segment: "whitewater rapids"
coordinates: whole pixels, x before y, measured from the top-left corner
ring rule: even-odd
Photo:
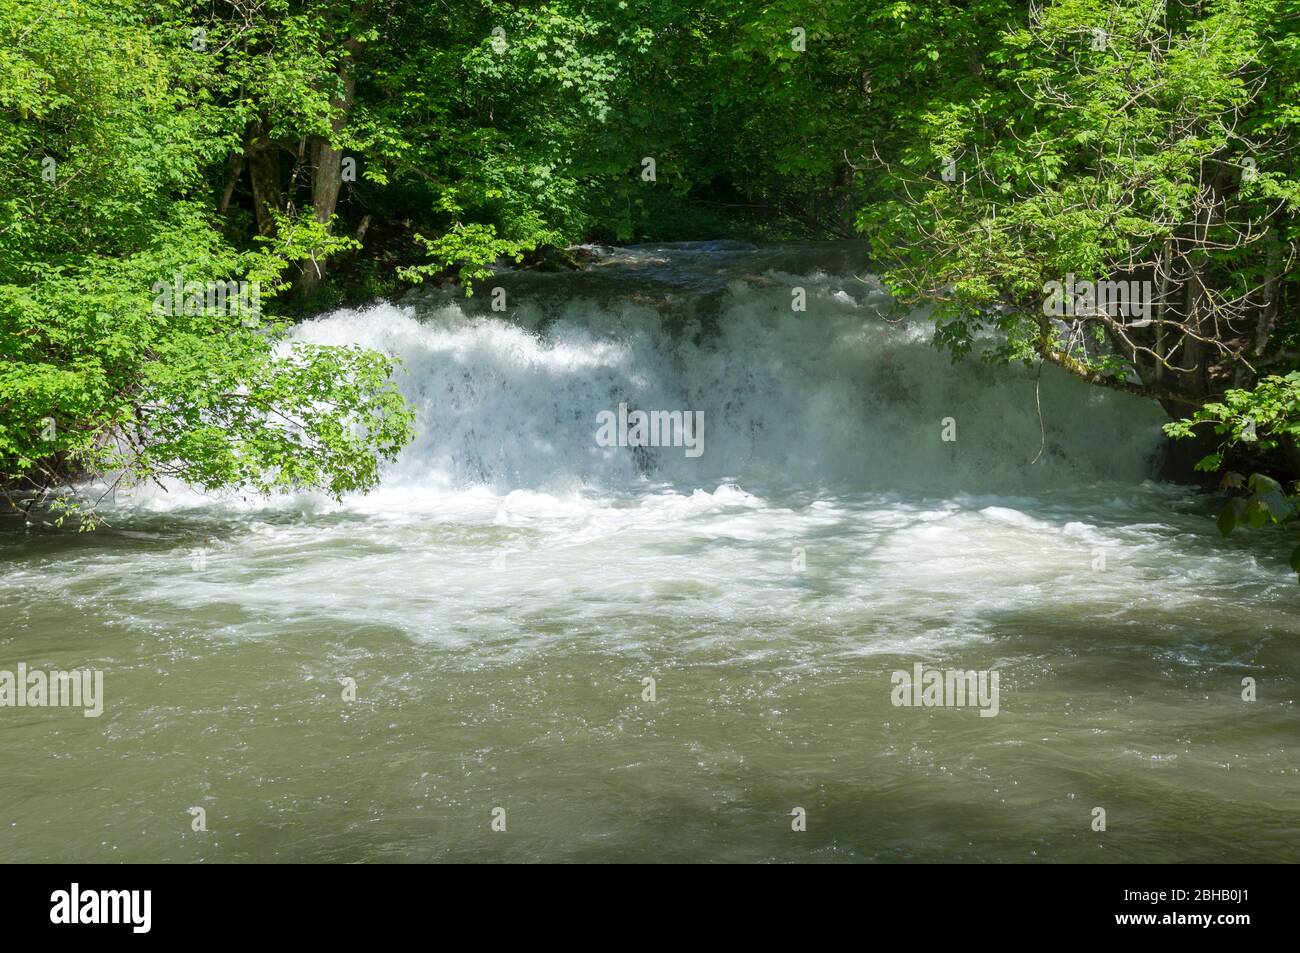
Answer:
[[[0,664],[105,670],[103,717],[2,719],[0,851],[13,860],[699,860],[1300,860],[1295,696],[1300,657],[1299,599],[1282,534],[1216,536],[1212,499],[1152,480],[1161,450],[1159,407],[1042,371],[1040,424],[1031,369],[951,361],[932,347],[925,314],[897,316],[857,245],[764,247],[703,243],[583,250],[583,268],[557,274],[501,273],[471,297],[438,289],[319,317],[295,329],[299,340],[372,347],[399,359],[398,383],[418,412],[417,434],[372,494],[334,501],[312,494],[267,499],[144,488],[115,497],[104,530],[81,535],[37,527],[0,537]],[[891,706],[890,672],[922,664],[1001,673],[999,714]],[[597,416],[620,407],[702,412],[704,448],[601,446]],[[509,836],[489,831],[491,810],[509,811]],[[1112,819],[1104,838],[1089,828],[1095,805]],[[208,834],[190,830],[191,806],[207,809]],[[808,810],[807,833],[790,833],[792,807]],[[1242,702],[1242,677],[1258,680],[1259,701]],[[356,682],[355,702],[340,699],[344,679]]]

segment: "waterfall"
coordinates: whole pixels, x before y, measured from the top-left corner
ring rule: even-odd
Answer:
[[[1041,375],[1042,432],[1036,407],[1034,372],[1027,368],[989,365],[975,355],[956,364],[930,344],[931,325],[922,314],[891,319],[887,292],[845,245],[763,248],[723,243],[689,243],[624,249],[589,249],[583,270],[559,274],[504,274],[480,284],[475,297],[423,291],[398,302],[330,313],[296,329],[299,340],[375,348],[401,360],[400,386],[418,410],[417,438],[385,476],[386,488],[570,491],[578,487],[619,490],[650,482],[687,491],[731,482],[753,488],[1001,493],[1107,480],[1138,482],[1149,473],[1160,444],[1161,411],[1154,404],[1087,386],[1048,366]],[[680,446],[602,446],[597,437],[602,412],[617,412],[621,403],[631,410],[702,413],[704,451],[693,457]],[[807,310],[793,309],[802,295]]]

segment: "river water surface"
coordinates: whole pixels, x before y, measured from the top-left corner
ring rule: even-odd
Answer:
[[[1160,449],[1159,408],[1042,373],[1043,440],[1030,370],[950,361],[931,347],[923,317],[896,318],[856,246],[754,247],[714,243],[592,250],[580,272],[501,276],[468,301],[435,291],[319,318],[295,332],[306,341],[373,346],[402,359],[401,385],[419,411],[418,435],[372,495],[350,499],[205,497],[179,487],[118,492],[96,533],[0,523],[0,669],[103,669],[105,704],[99,719],[68,709],[0,708],[0,858],[10,861],[1300,861],[1300,597],[1281,532],[1217,538],[1213,499],[1150,480]],[[893,706],[891,672],[914,666],[999,672],[999,711]],[[597,413],[631,408],[703,411],[703,454],[597,445]],[[492,311],[491,285],[505,289],[505,311]],[[1243,701],[1242,679],[1255,679],[1257,700]],[[806,831],[791,830],[793,809],[804,808]]]

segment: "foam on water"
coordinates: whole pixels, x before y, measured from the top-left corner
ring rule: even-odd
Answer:
[[[500,275],[510,310],[494,314],[486,287],[472,301],[438,292],[326,315],[298,327],[297,339],[323,344],[361,344],[399,359],[399,384],[418,412],[417,435],[373,492],[334,503],[314,495],[238,501],[147,489],[118,501],[127,513],[178,509],[241,525],[214,551],[202,579],[172,576],[143,583],[159,600],[230,600],[262,621],[229,632],[267,631],[305,611],[361,624],[384,622],[421,641],[480,645],[517,638],[523,619],[549,618],[542,641],[600,628],[615,604],[717,630],[725,643],[738,619],[769,630],[834,629],[839,651],[885,653],[956,639],[979,640],[1004,612],[1060,597],[1103,611],[1138,597],[1176,604],[1254,568],[1256,585],[1273,586],[1272,568],[1217,547],[1202,505],[1184,491],[1147,480],[1159,446],[1162,412],[1152,404],[1085,386],[1048,367],[1042,377],[1044,453],[1031,371],[968,360],[955,365],[930,345],[925,318],[886,320],[887,296],[875,278],[825,266],[843,248],[777,250],[713,244],[604,250],[581,273]],[[632,408],[704,412],[704,454],[691,459],[681,447],[633,448],[597,445],[598,412]],[[866,618],[889,621],[866,645],[858,633]],[[807,312],[791,310],[793,288],[807,289]],[[806,550],[807,573],[791,571],[794,548]],[[618,637],[636,643],[638,625],[624,618]],[[955,421],[956,441],[942,440],[946,417]],[[1097,572],[1098,559],[1122,566],[1121,572]]]
[[[854,859],[1296,860],[1294,684],[1300,641],[1287,541],[1269,533],[1217,538],[1210,501],[1149,479],[1162,417],[1157,407],[1043,372],[1044,454],[1029,370],[950,361],[930,347],[924,317],[890,324],[879,282],[855,272],[862,250],[711,245],[597,250],[579,273],[500,275],[509,311],[493,314],[487,287],[470,301],[438,292],[323,316],[296,329],[301,340],[374,347],[401,359],[400,385],[418,410],[418,435],[367,497],[210,498],[176,487],[120,493],[95,534],[31,526],[0,537],[0,666],[104,667],[108,702],[102,719],[27,717],[5,723],[0,850],[15,860]],[[916,662],[1003,672],[1001,715],[892,707],[889,670]],[[623,402],[640,409],[704,411],[704,454],[597,446],[597,414]],[[1106,803],[1118,820],[1100,841],[1088,829],[1090,805]],[[484,834],[488,807],[509,804],[511,836]],[[211,834],[189,834],[188,804],[208,807]],[[790,836],[789,804],[810,808],[809,832]],[[1245,673],[1262,686],[1257,706],[1238,696]],[[340,702],[338,679],[358,681],[357,701]],[[659,702],[642,704],[645,676],[659,679]],[[793,287],[807,289],[808,311],[790,310]],[[955,418],[957,441],[941,440],[945,417]]]
[[[1159,446],[1160,410],[1150,404],[1089,388],[1047,368],[1041,389],[1047,450],[1035,465],[1041,438],[1032,375],[1026,368],[991,368],[973,360],[955,366],[928,344],[929,327],[922,318],[894,325],[878,316],[888,299],[877,285],[817,272],[802,277],[769,271],[757,283],[731,280],[709,314],[675,314],[617,297],[596,301],[581,297],[580,279],[569,279],[576,295],[558,313],[515,292],[508,315],[466,311],[460,302],[376,306],[326,315],[297,329],[302,340],[331,344],[358,343],[384,351],[402,360],[402,386],[421,414],[419,435],[384,481],[405,495],[470,489],[621,492],[663,482],[684,493],[736,482],[745,490],[898,490],[909,493],[1002,492],[1111,480],[1140,482]],[[634,409],[703,411],[705,453],[692,459],[680,448],[631,449],[596,445],[597,413],[616,410],[621,402]],[[808,312],[791,310],[791,288],[807,288]],[[955,420],[957,441],[940,439],[946,417]]]

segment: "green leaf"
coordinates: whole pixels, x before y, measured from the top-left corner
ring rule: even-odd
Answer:
[[[1266,510],[1273,522],[1281,523],[1293,515],[1295,508],[1294,504],[1278,489],[1259,494],[1252,500]]]
[[[1237,524],[1237,515],[1236,504],[1240,501],[1231,499],[1221,512],[1217,520],[1217,526],[1222,535],[1226,537],[1231,533]]]
[[[1281,493],[1282,487],[1277,481],[1263,474],[1256,473],[1251,475],[1248,486],[1252,493]]]

